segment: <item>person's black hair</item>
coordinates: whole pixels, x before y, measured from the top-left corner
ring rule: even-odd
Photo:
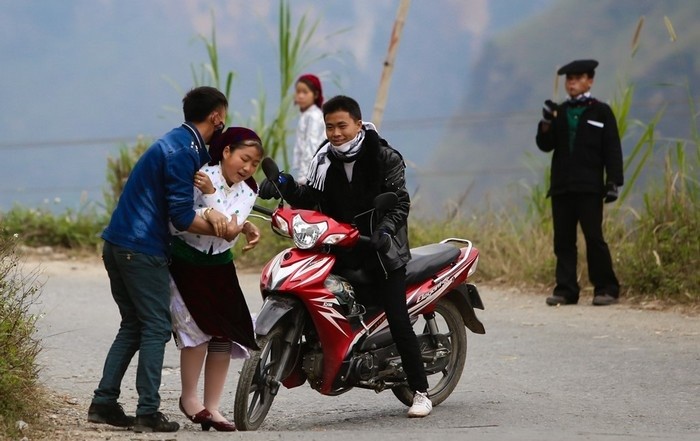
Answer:
[[[340,111],[347,111],[354,120],[362,120],[362,117],[360,107],[356,100],[347,96],[341,95],[337,95],[324,103],[322,109],[324,117],[329,114]]]
[[[265,151],[261,140],[257,134],[252,130],[244,127],[229,127],[218,137],[210,144],[209,152],[211,159],[209,165],[216,165],[223,159],[223,151],[228,146],[231,152],[241,148],[252,146],[260,153],[261,157],[265,157]]]
[[[202,86],[190,90],[183,99],[183,110],[185,121],[198,123],[203,121],[214,111],[221,107],[228,108],[228,102],[226,96],[216,88],[208,86]]]

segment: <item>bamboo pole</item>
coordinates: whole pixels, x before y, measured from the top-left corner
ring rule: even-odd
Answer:
[[[398,47],[401,35],[410,4],[410,0],[401,0],[392,31],[387,56],[384,63],[381,77],[373,112],[372,121],[379,130],[382,121],[387,99],[389,87],[394,66],[394,61]]]

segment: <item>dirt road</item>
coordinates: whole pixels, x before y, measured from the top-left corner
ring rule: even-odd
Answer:
[[[40,357],[42,382],[62,395],[70,411],[60,410],[54,418],[64,422],[59,433],[67,439],[112,440],[156,439],[196,440],[200,437],[257,440],[290,440],[421,439],[462,440],[466,438],[488,440],[618,440],[623,439],[700,440],[700,318],[671,311],[639,310],[623,304],[607,307],[593,307],[585,296],[578,306],[546,307],[543,294],[537,296],[512,290],[481,286],[480,291],[487,310],[477,312],[487,330],[486,336],[468,334],[469,347],[466,371],[453,395],[424,420],[410,420],[405,417],[405,409],[390,392],[378,394],[358,389],[338,397],[322,397],[307,386],[281,391],[263,427],[256,433],[217,434],[197,432],[176,409],[179,390],[178,354],[173,343],[168,343],[162,384],[163,411],[185,426],[176,434],[139,435],[84,422],[87,406],[100,377],[104,358],[118,326],[118,312],[109,292],[107,276],[98,259],[87,261],[50,261],[39,263],[45,283],[39,307],[44,315],[38,324],[45,345]],[[257,274],[247,273],[240,276],[253,312],[260,306]],[[134,371],[132,365],[124,382],[121,401],[130,414],[135,408]],[[233,364],[224,401],[228,412],[232,407],[239,364]]]

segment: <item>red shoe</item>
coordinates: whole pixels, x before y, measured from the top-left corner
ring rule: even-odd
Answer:
[[[189,415],[185,410],[182,404],[182,400],[180,396],[179,403],[179,407],[182,413],[191,421],[196,424],[202,424],[202,426],[207,423],[211,421],[213,415],[205,408],[199,412],[193,415]]]
[[[237,430],[235,424],[227,421],[209,421],[207,422],[203,422],[201,425],[203,431],[207,431],[213,427],[217,431],[228,432],[232,432]]]

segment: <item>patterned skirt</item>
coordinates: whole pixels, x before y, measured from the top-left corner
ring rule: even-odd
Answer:
[[[195,264],[188,259],[173,255],[170,267],[171,281],[171,310],[174,334],[178,348],[197,346],[214,338],[232,341],[235,345],[233,356],[245,355],[248,351],[240,351],[244,348],[257,350],[253,321],[238,280],[233,262],[204,265],[199,262]]]

